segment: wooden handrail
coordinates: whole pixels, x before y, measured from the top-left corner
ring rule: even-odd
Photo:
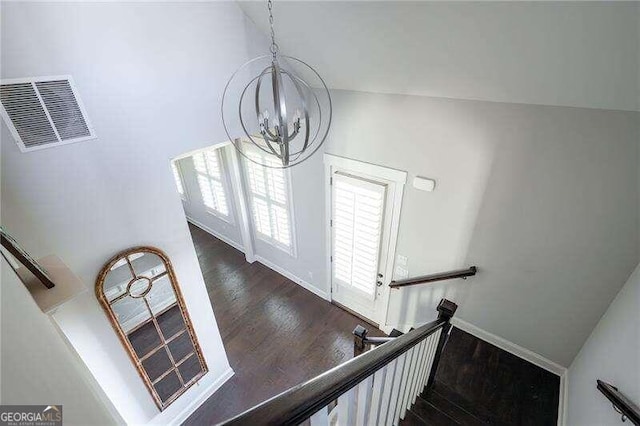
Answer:
[[[440,314],[438,319],[392,340],[382,345],[376,350],[366,352],[304,383],[298,385],[256,406],[233,418],[220,424],[223,425],[298,425],[322,408],[326,406],[346,392],[442,328],[444,334],[457,307],[454,303],[443,299],[438,308]]]
[[[458,278],[466,279],[466,277],[477,275],[477,266],[471,266],[469,268],[421,276],[402,280],[392,281],[388,286],[392,288],[397,288],[419,284]]]
[[[622,417],[630,420],[635,425],[640,425],[640,408],[631,401],[614,386],[606,382],[597,379],[597,389],[603,393],[607,399],[609,399],[613,405],[615,410],[622,415]]]

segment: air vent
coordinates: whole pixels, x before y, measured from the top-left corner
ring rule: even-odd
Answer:
[[[96,137],[92,129],[79,97],[70,76],[59,76],[24,79],[1,80],[0,85],[0,99],[1,105],[0,112],[5,122],[11,131],[20,148],[24,152],[92,139]]]

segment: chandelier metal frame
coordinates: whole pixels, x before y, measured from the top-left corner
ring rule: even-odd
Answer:
[[[266,167],[275,168],[287,168],[301,163],[313,155],[323,144],[328,134],[332,116],[332,101],[327,85],[317,71],[307,63],[297,58],[279,54],[279,48],[276,42],[273,21],[272,0],[268,0],[270,31],[271,36],[270,55],[259,56],[245,63],[232,74],[225,87],[222,99],[222,118],[225,132],[241,155],[253,162],[257,162],[245,154],[241,146],[242,141],[232,135],[224,112],[230,86],[238,74],[253,64],[271,57],[271,63],[245,85],[238,102],[237,112],[244,137],[263,152],[279,159],[279,165],[258,163]],[[304,80],[293,72],[281,67],[279,59],[297,64],[309,70],[317,77],[328,100],[328,120],[325,131],[320,135],[323,123],[322,105],[314,89]],[[253,100],[258,127],[263,143],[257,141],[248,129],[248,124],[242,112],[247,93],[253,84],[256,84]],[[260,88],[270,84],[273,95],[273,109],[275,117],[270,118],[267,110],[261,113]],[[285,79],[288,79],[295,91],[302,111],[297,111],[292,115],[285,91]],[[304,137],[300,149],[291,150],[291,142],[298,137]],[[309,115],[309,102],[318,109],[317,122]],[[317,124],[312,136],[311,122]],[[288,120],[292,117],[291,124]],[[308,154],[303,156],[309,150]]]

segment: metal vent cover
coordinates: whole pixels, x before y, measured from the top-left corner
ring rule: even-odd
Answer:
[[[75,87],[71,76],[55,76],[4,80],[0,80],[0,112],[22,152],[26,152],[92,139],[96,137]]]

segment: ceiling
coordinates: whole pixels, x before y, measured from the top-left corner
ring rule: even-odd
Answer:
[[[302,59],[316,67],[331,88],[349,90],[535,104],[626,110],[640,110],[640,3],[562,2],[423,2],[377,1],[357,2],[309,1],[297,2],[281,1],[274,3],[276,35],[282,52]],[[267,2],[239,2],[241,8],[264,33],[268,34]]]

